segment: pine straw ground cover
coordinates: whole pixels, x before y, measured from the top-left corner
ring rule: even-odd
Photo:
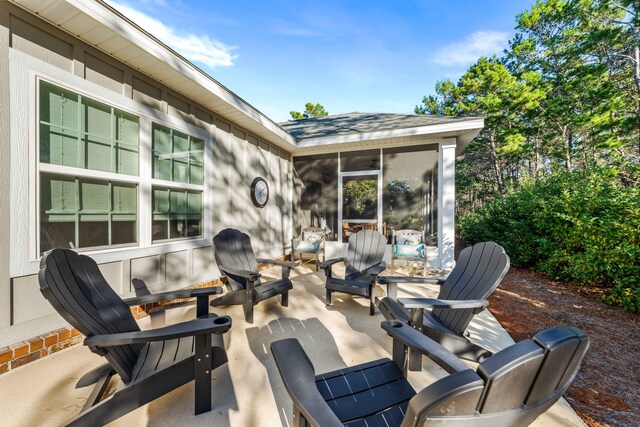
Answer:
[[[597,291],[585,290],[573,285],[551,281],[543,274],[512,267],[506,277],[489,299],[490,303],[489,309],[516,342],[530,337],[543,330],[554,326],[569,325],[578,327],[587,333],[591,340],[591,345],[576,379],[564,397],[588,426],[640,426],[640,315],[627,312],[620,308],[609,306],[598,301],[600,295]]]

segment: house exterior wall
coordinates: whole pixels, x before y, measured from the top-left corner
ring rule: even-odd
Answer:
[[[213,280],[220,276],[213,260],[211,241],[216,232],[227,227],[241,228],[251,236],[258,256],[280,257],[291,237],[292,171],[290,155],[168,87],[161,84],[13,5],[0,0],[0,236],[0,348],[63,327],[65,323],[40,294],[36,274],[38,270],[38,186],[37,85],[38,79],[69,89],[140,117],[138,193],[151,189],[151,123],[159,123],[205,140],[205,175],[203,187],[203,234],[198,238],[152,243],[151,226],[152,208],[148,202],[151,196],[142,194],[138,196],[138,244],[126,248],[86,250],[98,263],[109,282],[120,295],[132,293],[131,278],[138,277],[144,279],[152,291],[173,289]],[[260,209],[254,207],[249,196],[249,186],[256,176],[265,176],[272,192],[267,207]]]
[[[9,74],[8,70],[10,38],[9,23],[9,10],[3,7],[0,10],[0,236],[8,237],[10,232],[10,197],[8,184],[10,179],[10,156],[9,105]],[[10,325],[11,315],[11,289],[9,272],[10,258],[10,246],[4,239],[0,245],[0,328],[5,328]]]

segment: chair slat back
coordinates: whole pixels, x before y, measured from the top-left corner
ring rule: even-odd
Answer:
[[[438,298],[448,300],[467,300],[484,299],[495,290],[509,269],[510,261],[503,248],[495,243],[491,242],[482,242],[463,250],[454,268],[441,287]],[[464,332],[474,315],[473,309],[450,310],[436,308],[432,312],[448,327],[458,333]]]
[[[362,230],[357,233],[353,234],[349,238],[347,257],[346,274],[358,273],[381,262],[384,256],[387,240],[382,234],[374,230]]]
[[[105,280],[94,260],[87,256],[82,256],[69,249],[55,249],[43,256],[39,274],[40,289],[45,297],[65,320],[86,336],[131,332],[140,330],[128,307]],[[125,382],[130,381],[132,371],[140,353],[142,345],[123,345],[103,348],[106,352],[105,357]]]
[[[482,362],[479,366],[477,372],[485,381],[485,389],[478,407],[479,413],[493,413],[518,408],[524,404],[544,358],[544,352],[542,348],[530,340],[524,340],[499,352]]]
[[[545,331],[535,336],[533,340],[522,341],[499,352],[482,362],[478,368],[478,373],[486,381],[485,390],[478,409],[480,413],[492,413],[530,407],[541,407],[543,403],[554,397],[559,398],[566,390],[575,377],[589,345],[589,338],[579,329],[571,327],[556,327]]]
[[[454,373],[431,384],[417,394],[410,402],[402,426],[461,425],[508,425],[521,426],[528,425],[561,397],[575,377],[590,343],[587,335],[574,327],[556,327],[540,333],[531,340],[525,340],[508,347],[485,360],[479,365],[476,373],[471,369]]]
[[[543,399],[550,394],[559,390],[563,392],[573,380],[579,369],[583,358],[589,346],[589,337],[579,329],[571,327],[556,327],[537,334],[532,340],[545,350],[545,359],[538,375],[527,398],[526,404],[532,404]]]
[[[214,257],[218,266],[225,265],[234,268],[258,273],[258,265],[251,245],[251,241],[248,235],[236,229],[228,228],[221,231],[214,237],[213,242]],[[244,290],[246,286],[244,278],[225,273],[228,279],[228,287],[230,291]]]

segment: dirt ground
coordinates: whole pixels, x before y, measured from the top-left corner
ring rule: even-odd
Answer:
[[[640,426],[640,315],[630,313],[616,307],[612,307],[598,301],[598,291],[588,291],[569,284],[554,282],[542,274],[512,267],[501,284],[489,299],[490,303],[489,309],[516,341],[528,338],[543,330],[554,326],[569,325],[578,327],[589,335],[591,344],[577,378],[564,396],[588,426]]]

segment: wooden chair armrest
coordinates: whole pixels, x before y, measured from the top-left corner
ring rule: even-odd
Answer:
[[[401,298],[397,300],[407,309],[432,308],[457,309],[479,309],[480,311],[488,306],[489,302],[486,300],[446,300],[426,298]]]
[[[201,319],[197,319],[172,325],[166,327],[148,330],[113,334],[88,336],[84,341],[84,344],[91,348],[138,344],[142,344],[150,342],[161,341],[191,336],[195,336],[214,333],[218,334],[222,334],[226,332],[230,329],[232,321],[229,316],[222,316],[213,318]]]
[[[442,285],[446,279],[442,278],[436,278],[418,277],[396,276],[378,276],[377,281],[380,285],[387,285],[391,283],[395,283],[424,284],[433,284]]]
[[[326,269],[337,263],[342,262],[346,262],[346,258],[342,257],[338,258],[335,258],[327,260],[321,263],[320,262],[319,268]]]
[[[382,321],[381,326],[394,340],[394,350],[396,349],[398,344],[415,350],[428,357],[449,373],[464,371],[470,368],[443,346],[429,338],[417,330],[403,322],[395,320]],[[404,360],[401,361],[395,360],[398,355],[394,352],[394,360],[396,363],[401,362],[404,366]],[[402,356],[404,359],[404,351]]]
[[[184,289],[144,295],[129,298],[122,300],[129,306],[133,306],[146,304],[159,301],[176,299],[208,296],[222,293],[222,288],[218,286],[213,287],[192,289]]]
[[[348,286],[364,288],[372,285],[370,282],[366,281],[349,280],[345,279],[336,278],[332,277],[331,279],[331,283],[333,283]]]

